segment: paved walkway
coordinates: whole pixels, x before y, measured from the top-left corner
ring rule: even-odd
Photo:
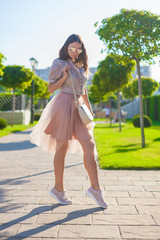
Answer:
[[[85,190],[89,187],[89,181],[81,158],[77,156],[67,156],[66,160],[65,177],[65,187],[69,196],[73,199],[73,204],[68,206],[61,206],[53,199],[49,196],[48,192],[53,184],[52,156],[45,153],[30,143],[28,139],[29,130],[22,132],[13,134],[0,138],[0,200],[0,220],[1,224],[0,231],[0,239],[32,239],[40,240],[44,239],[48,240],[53,239],[65,240],[82,239],[102,239],[126,239],[130,240],[137,239],[148,239],[152,240],[156,239],[160,239],[160,171],[121,171],[99,170],[99,176],[102,188],[105,192],[105,198],[109,206],[107,210],[103,210],[95,205],[92,199],[86,196]]]

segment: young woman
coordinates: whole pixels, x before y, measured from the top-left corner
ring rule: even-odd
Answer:
[[[96,148],[93,136],[93,123],[87,125],[83,124],[79,116],[76,102],[74,98],[69,71],[71,72],[77,97],[79,103],[83,102],[87,105],[93,115],[89,101],[87,91],[85,86],[87,79],[88,66],[87,61],[88,59],[84,43],[79,35],[74,34],[69,36],[59,53],[59,58],[54,60],[49,73],[49,91],[52,93],[60,88],[60,92],[50,101],[44,110],[40,119],[30,135],[32,142],[41,147],[48,152],[55,155],[54,156],[55,185],[50,192],[50,195],[56,199],[60,204],[70,204],[73,202],[68,199],[65,193],[63,183],[64,166],[65,156],[67,152],[79,152],[78,145],[80,145],[83,152],[84,160],[84,165],[88,173],[91,183],[91,187],[87,190],[87,194],[94,199],[97,204],[102,208],[106,208],[107,206],[102,196],[102,191],[100,190],[98,178],[96,161],[95,160]]]

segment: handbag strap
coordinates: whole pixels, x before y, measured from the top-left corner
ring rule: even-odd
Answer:
[[[69,75],[71,80],[72,88],[75,100],[77,103],[78,106],[78,102],[76,94],[74,85],[72,75],[70,69],[69,71]],[[69,66],[67,65],[69,64],[65,63],[66,66]]]

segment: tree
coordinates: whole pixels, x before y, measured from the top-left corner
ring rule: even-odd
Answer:
[[[34,75],[34,96],[38,98],[41,98],[46,92],[46,86],[45,81],[41,79],[41,78],[36,75]],[[30,82],[27,88],[23,89],[23,93],[29,95],[30,97],[32,93],[32,89],[31,82]]]
[[[34,96],[39,99],[43,99],[43,107],[45,104],[45,99],[49,98],[50,94],[49,90],[48,89],[48,83],[46,82],[42,79],[36,75],[34,75]],[[32,86],[30,82],[30,86],[29,84],[28,88],[24,89],[23,92],[23,93],[28,95],[31,96],[32,94]]]
[[[128,84],[123,87],[122,91],[124,98],[129,99],[131,99],[132,103],[132,113],[134,117],[134,101],[133,103],[134,97],[138,94],[134,94],[132,81],[131,80]]]
[[[113,55],[108,55],[104,60],[100,62],[98,68],[99,74],[101,81],[102,94],[111,93],[118,91],[118,99],[119,119],[119,131],[121,131],[121,114],[120,97],[120,93],[124,85],[126,85],[128,82],[132,77],[131,75],[134,69],[135,64],[134,61],[119,55],[117,55],[111,54]]]
[[[2,53],[0,53],[0,77],[4,76],[3,75],[3,71],[4,67],[3,65],[3,61],[6,59]]]
[[[159,85],[158,82],[157,82],[151,78],[149,77],[144,77],[140,78],[142,79],[142,95],[144,96],[145,100],[145,113],[147,116],[147,98],[153,94],[153,92],[157,90]],[[138,95],[138,79],[135,79],[132,84],[133,91],[135,95]]]
[[[143,112],[142,89],[142,85],[140,71],[140,61],[146,61],[153,62],[154,58],[160,54],[160,16],[153,14],[149,11],[145,11],[131,10],[121,9],[120,13],[110,18],[106,18],[102,20],[101,25],[96,31],[100,38],[105,44],[107,48],[107,53],[115,53],[121,54],[135,60],[137,66],[138,80],[138,85],[140,101],[140,121],[141,131],[142,147],[145,147],[144,125],[143,120]],[[96,26],[99,24],[97,23],[94,25]]]
[[[40,98],[47,99],[49,98],[51,94],[48,89],[48,84],[49,86],[48,82],[45,82],[44,80],[45,88],[44,86],[45,91],[44,92],[40,97]]]
[[[104,94],[102,94],[102,90],[103,90],[101,82],[101,79],[98,72],[96,72],[93,77],[92,82],[92,84],[89,90],[89,98],[92,103],[99,103],[103,101],[103,98]]]
[[[13,89],[13,93],[12,110],[12,127],[14,123],[15,101],[15,89],[19,89],[22,90],[26,88],[27,88],[31,81],[33,77],[33,72],[29,69],[27,69],[23,66],[14,65],[12,66],[6,66],[3,71],[4,71],[4,75],[3,76],[0,80],[0,83],[1,85],[6,87],[7,88],[11,88]]]

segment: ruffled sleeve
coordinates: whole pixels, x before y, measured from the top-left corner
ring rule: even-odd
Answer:
[[[53,62],[51,67],[50,70],[48,78],[50,83],[56,82],[57,80],[61,78],[62,74],[62,67],[59,61],[57,60],[59,59],[55,59]]]

